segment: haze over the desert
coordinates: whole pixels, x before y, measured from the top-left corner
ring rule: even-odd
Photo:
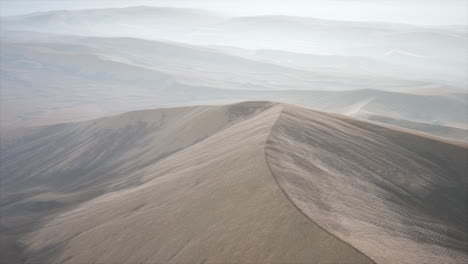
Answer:
[[[130,263],[431,263],[468,263],[468,37],[468,2],[464,0],[349,0],[235,1],[193,0],[102,0],[96,1],[0,0],[0,263]]]
[[[278,0],[242,0],[238,1],[210,0],[195,1],[187,0],[104,0],[95,1],[87,0],[80,1],[64,0],[60,1],[50,0],[2,0],[2,15],[18,15],[27,13],[66,9],[71,10],[105,8],[120,8],[132,6],[158,6],[206,9],[230,15],[241,16],[267,15],[278,14],[294,16],[301,16],[340,20],[367,21],[381,21],[422,25],[445,25],[468,24],[467,16],[468,8],[466,1],[462,0],[431,0],[427,1],[419,0],[404,1],[400,0],[387,1],[355,0],[348,1],[340,0],[323,1],[319,0],[298,0],[288,1],[288,5]]]

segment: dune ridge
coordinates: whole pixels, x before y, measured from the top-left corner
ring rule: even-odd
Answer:
[[[38,260],[42,260],[44,251],[39,248],[54,245],[53,241],[65,241],[69,251],[53,257],[52,262],[110,262],[123,259],[125,252],[121,252],[122,244],[109,240],[107,229],[114,230],[122,228],[114,222],[124,221],[127,210],[121,208],[138,208],[144,197],[134,198],[139,194],[144,193],[148,196],[156,190],[165,191],[157,187],[162,185],[179,194],[173,195],[164,192],[170,197],[163,199],[164,195],[146,200],[146,204],[137,211],[142,215],[134,220],[138,224],[131,224],[131,232],[141,233],[141,229],[153,234],[137,238],[133,242],[125,241],[126,245],[146,245],[145,247],[161,249],[151,259],[176,263],[187,261],[194,263],[200,262],[213,263],[228,261],[251,263],[264,262],[307,262],[311,259],[328,262],[343,262],[350,258],[358,260],[362,263],[373,263],[350,246],[331,236],[306,218],[285,198],[266,167],[264,152],[264,145],[271,127],[281,110],[281,105],[276,105],[226,129],[220,131],[205,141],[200,142],[177,154],[147,168],[160,176],[152,175],[146,183],[138,187],[111,194],[92,200],[72,211],[59,215],[30,238],[29,250],[38,250]],[[173,242],[167,235],[161,240],[174,246],[167,247],[154,240],[154,233],[142,219],[156,214],[150,213],[152,204],[169,199],[177,201],[178,207],[170,209],[191,216],[192,222],[189,227],[177,217],[168,217],[175,224],[159,223],[158,232],[181,236]],[[211,210],[200,210],[199,206],[212,206],[205,196],[196,193],[197,185],[201,185],[208,180],[219,182],[213,186],[203,188],[203,194],[216,197],[223,206],[216,206]],[[207,173],[206,167],[213,168],[213,164],[205,165],[207,155],[216,161],[223,161],[224,168],[217,174],[204,177],[198,173]],[[148,261],[147,252],[137,251],[124,262]],[[246,112],[246,104],[230,106],[229,114]],[[232,144],[231,151],[225,154],[226,139],[242,142],[242,148]],[[190,202],[197,196],[199,203],[184,205],[186,197],[178,197],[185,191],[190,193]],[[89,248],[82,241],[94,241],[93,236],[104,237],[104,241],[90,243]],[[69,252],[87,252],[86,255],[75,256],[70,260]],[[231,182],[234,176],[242,178],[242,184]],[[207,219],[204,215],[213,213],[215,221]],[[234,247],[226,252],[219,245]],[[192,156],[197,153],[195,161],[188,160],[187,155]],[[175,182],[184,182],[183,186],[172,186]],[[109,225],[101,217],[105,219],[114,219]],[[248,164],[248,168],[233,169]],[[102,248],[102,243],[114,245]],[[235,209],[232,213],[226,212],[228,208]],[[109,207],[119,212],[104,210]],[[167,214],[173,214],[167,210],[161,210]],[[123,230],[123,236],[131,236]],[[217,190],[221,184],[222,194]],[[187,167],[192,170],[187,176]],[[202,240],[197,243],[189,243],[195,240]],[[232,188],[239,194],[232,194]],[[221,240],[216,243],[209,243],[214,240]],[[174,248],[180,248],[178,252],[174,252]],[[196,177],[194,184],[191,177]],[[295,244],[293,248],[287,244]],[[200,228],[208,226],[206,230]],[[107,218],[106,214],[113,215]],[[178,231],[174,233],[176,226]]]
[[[159,263],[211,263],[228,262],[251,263],[459,263],[466,259],[467,233],[462,224],[468,214],[462,205],[467,187],[466,170],[467,144],[447,141],[334,114],[330,114],[280,103],[264,102],[245,102],[231,105],[186,107],[132,112],[114,117],[49,128],[48,133],[32,131],[25,139],[13,138],[5,147],[7,156],[2,158],[2,172],[8,171],[10,178],[6,185],[10,191],[0,213],[13,214],[6,222],[11,230],[19,230],[14,212],[29,204],[46,204],[56,209],[31,216],[42,221],[32,223],[28,230],[13,235],[25,247],[24,256],[29,262],[72,263]],[[66,169],[71,165],[82,167],[87,163],[82,157],[95,158],[95,164],[80,174]],[[54,154],[40,149],[48,144],[49,140],[57,140]],[[38,155],[46,164],[24,166]],[[115,151],[101,153],[102,145],[111,143]],[[28,179],[38,178],[40,185],[27,186]],[[446,195],[433,186],[446,186]],[[34,191],[32,196],[20,197],[29,191]],[[442,152],[433,156],[427,154],[435,151]],[[387,207],[376,210],[381,204]],[[63,157],[57,164],[57,156]]]

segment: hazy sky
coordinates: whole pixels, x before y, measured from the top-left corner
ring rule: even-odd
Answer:
[[[47,11],[61,9],[81,9],[134,6],[138,5],[188,7],[208,9],[232,15],[265,15],[272,14],[304,16],[331,19],[344,20],[381,21],[428,25],[468,24],[468,0],[291,0],[285,1],[269,0],[149,0],[0,0],[2,16],[22,14],[39,11]]]

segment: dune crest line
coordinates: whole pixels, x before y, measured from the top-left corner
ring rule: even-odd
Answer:
[[[346,244],[355,250],[368,258],[372,263],[376,263],[374,260],[351,244],[344,240],[336,236],[323,227],[318,223],[315,221],[300,208],[291,198],[288,193],[279,182],[275,174],[274,174],[270,164],[266,148],[267,146],[270,142],[272,132],[274,128],[274,127],[280,118],[284,108],[283,104],[281,104],[282,109],[278,114],[278,116],[276,120],[273,124],[267,137],[267,139],[265,143],[264,153],[265,157],[265,161],[272,176],[276,183],[279,187],[284,195],[295,208],[302,214],[311,222],[316,225],[324,231],[338,240]]]
[[[11,234],[11,246],[20,241],[25,247],[24,256],[29,262],[82,263],[158,262],[306,263],[459,263],[466,258],[466,233],[463,220],[467,214],[462,202],[466,196],[466,159],[468,150],[465,144],[447,141],[356,119],[275,102],[259,101],[226,105],[186,107],[137,111],[91,121],[44,127],[12,135],[3,146],[5,158],[1,169],[10,176],[3,182],[9,191],[6,197],[11,206],[1,207],[5,226],[19,232]],[[33,205],[44,209],[32,212],[30,218],[21,218],[21,212]],[[22,225],[30,228],[27,232],[17,228]],[[29,191],[30,196],[17,196]]]

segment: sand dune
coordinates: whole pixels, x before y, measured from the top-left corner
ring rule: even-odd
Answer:
[[[467,260],[468,232],[466,225],[468,211],[466,207],[468,156],[467,145],[455,145],[422,136],[411,134],[340,116],[333,116],[288,105],[283,110],[271,133],[266,149],[266,155],[274,176],[290,198],[305,214],[334,235],[348,242],[378,263],[462,263]]]
[[[346,114],[365,118],[371,114],[434,124],[463,127],[467,125],[466,94],[447,94],[447,87],[434,84],[374,76],[370,78],[348,75],[346,71],[334,74],[318,71],[309,71],[228,55],[206,48],[180,44],[124,38],[106,38],[60,37],[40,34],[24,41],[26,33],[7,34],[12,42],[2,42],[1,63],[2,106],[1,127],[41,125],[84,120],[145,108],[154,108],[185,105],[229,103],[248,100],[262,100],[281,101],[314,108],[318,110]],[[439,90],[439,94],[433,95],[377,91],[376,89],[396,90],[400,91],[427,89]],[[334,64],[341,65],[342,59],[336,58]],[[327,59],[321,58],[320,65]]]
[[[273,15],[231,17],[197,9],[152,7],[135,7],[66,11],[62,10],[9,17],[4,17],[2,21],[6,28],[17,30],[28,30],[40,32],[94,36],[116,36],[137,37],[149,39],[169,39],[175,41],[184,40],[193,44],[216,44],[258,49],[278,49],[296,52],[316,53],[345,52],[354,51],[368,54],[374,52],[378,53],[389,47],[402,47],[408,51],[414,51],[418,54],[425,54],[424,51],[439,51],[440,45],[449,49],[444,56],[449,56],[453,59],[462,59],[455,55],[466,43],[466,35],[462,32],[445,27],[414,26],[407,24],[402,24],[378,22],[364,22],[331,20],[306,17]],[[113,26],[119,26],[119,32],[109,30]],[[366,47],[372,48],[366,52],[361,48]]]
[[[176,38],[189,34],[201,27],[222,21],[224,17],[218,15],[208,11],[186,8],[155,7],[135,6],[136,7],[86,10],[62,10],[47,12],[41,12],[18,16],[2,18],[2,24],[7,28],[15,28],[21,30],[30,30],[42,32],[83,35],[144,37],[153,39]],[[120,28],[116,32],[115,28]]]
[[[85,57],[94,56],[107,61],[123,63],[153,71],[168,74],[185,83],[233,89],[244,89],[283,90],[287,89],[302,90],[340,90],[363,89],[382,89],[396,91],[410,89],[418,89],[437,86],[441,90],[447,91],[451,86],[443,85],[425,80],[415,80],[399,75],[390,76],[388,69],[376,63],[370,68],[385,68],[378,73],[369,74],[366,69],[362,70],[365,74],[357,74],[347,69],[337,68],[333,71],[327,71],[317,67],[312,69],[302,69],[291,67],[286,63],[259,61],[256,57],[246,58],[232,55],[208,48],[183,44],[128,38],[117,38],[62,36],[41,35],[37,36],[33,34],[27,39],[29,32],[11,32],[6,34],[4,46],[3,56],[7,58],[3,64],[6,69],[17,66],[18,55],[14,51],[20,49],[25,53],[21,58],[24,64],[28,61],[35,64],[45,64],[42,60],[53,62],[58,61],[69,61],[72,55]],[[77,67],[78,61],[68,65],[62,62],[67,68],[73,69],[80,74],[86,66]],[[319,61],[314,58],[308,59],[326,67],[325,61],[334,60],[326,56]],[[94,63],[88,62],[91,72],[95,67]],[[133,71],[129,71],[126,75],[133,76]],[[340,65],[341,61],[333,63]],[[108,71],[112,71],[111,65]]]
[[[468,130],[466,129],[440,125],[409,121],[407,120],[397,119],[381,116],[373,115],[369,115],[365,119],[374,121],[399,127],[406,128],[419,131],[438,136],[450,139],[468,142]]]
[[[155,40],[166,40],[197,45],[216,45],[258,50],[277,50],[318,55],[358,56],[366,58],[360,60],[363,64],[370,63],[378,66],[379,72],[384,72],[388,67],[396,74],[406,76],[412,80],[429,80],[465,88],[468,63],[465,56],[468,39],[465,33],[457,27],[415,26],[404,24],[373,22],[339,21],[304,17],[272,15],[241,17],[230,17],[196,9],[141,7],[129,7],[73,11],[57,11],[2,18],[2,26],[7,30],[23,30],[58,34],[107,37],[132,37]],[[360,73],[367,73],[362,68]],[[376,72],[371,67],[370,72]]]
[[[357,54],[337,55],[325,55],[298,53],[276,50],[250,50],[221,46],[212,46],[212,48],[231,54],[238,56],[305,70],[312,71],[320,71],[326,73],[339,73],[366,78],[371,78],[372,76],[389,77],[402,80],[424,81],[436,84],[445,84],[446,88],[439,90],[447,90],[450,85],[462,90],[466,83],[465,72],[467,67],[460,64],[450,66],[447,64],[439,63],[430,67],[420,62],[421,58],[412,58],[413,62],[406,60],[402,57],[402,61],[397,60],[398,56],[397,51],[390,52],[383,56],[383,58],[375,57],[358,56]],[[406,87],[401,87],[401,90],[408,91],[412,89]],[[418,67],[414,67],[414,63],[419,63]],[[393,54],[396,58],[391,58]]]
[[[7,216],[2,224],[2,234],[22,243],[17,258],[24,258],[32,262],[73,263],[227,263],[461,263],[468,258],[466,221],[468,214],[465,206],[468,180],[466,176],[468,145],[435,138],[334,114],[328,114],[285,104],[265,102],[247,102],[231,105],[190,107],[140,111],[85,122],[45,127],[9,136],[6,141],[2,140],[2,183],[6,192],[2,199],[1,214]]]

